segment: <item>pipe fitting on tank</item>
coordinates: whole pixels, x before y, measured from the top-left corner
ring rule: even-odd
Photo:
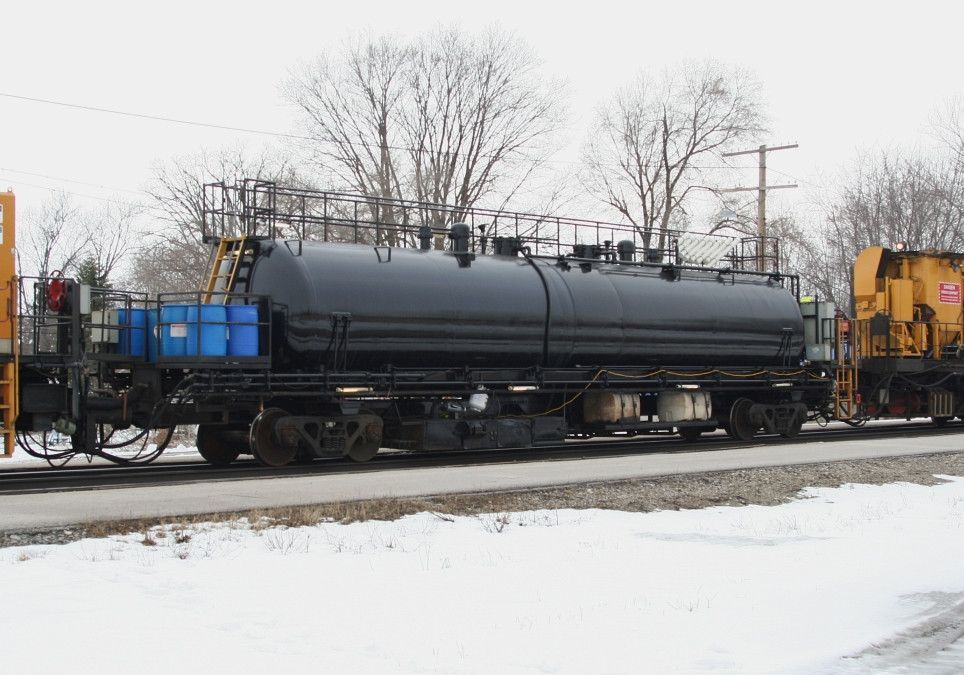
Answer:
[[[635,259],[635,243],[631,240],[623,240],[617,243],[617,247],[618,259],[623,262],[633,262]]]
[[[432,242],[433,236],[431,227],[427,225],[419,226],[418,234],[418,238],[420,242],[420,250],[430,250],[432,247]]]
[[[493,237],[493,253],[497,255],[509,257],[517,257],[519,253],[524,249],[521,238],[511,237]]]
[[[469,244],[471,233],[469,225],[462,223],[456,223],[452,225],[448,234],[448,238],[452,240],[453,244],[452,250],[457,253],[465,253],[469,251]]]

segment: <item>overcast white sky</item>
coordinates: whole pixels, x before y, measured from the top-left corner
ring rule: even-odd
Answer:
[[[439,24],[457,23],[467,30],[493,23],[517,33],[544,59],[547,73],[570,80],[575,111],[585,119],[597,103],[643,68],[656,70],[685,58],[708,57],[753,70],[763,83],[773,128],[768,146],[799,143],[800,148],[771,154],[769,182],[810,185],[855,157],[856,149],[919,141],[931,113],[962,90],[960,37],[964,23],[964,3],[953,0],[920,0],[914,3],[849,1],[796,3],[732,1],[555,3],[497,0],[478,3],[429,0],[338,2],[176,0],[156,3],[92,0],[85,2],[7,0],[2,13],[0,94],[219,125],[283,133],[292,131],[293,113],[282,101],[277,88],[291,67],[359,30],[416,34]],[[20,209],[36,205],[54,188],[85,196],[135,198],[150,174],[151,162],[232,144],[240,137],[255,148],[269,137],[121,116],[0,96],[0,188],[13,187]],[[744,185],[755,185],[754,156],[749,157]]]

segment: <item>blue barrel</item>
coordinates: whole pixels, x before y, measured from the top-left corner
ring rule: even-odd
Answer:
[[[118,347],[118,353],[127,355],[143,357],[145,352],[145,329],[146,313],[144,309],[134,308],[130,309],[130,317],[126,308],[118,309],[118,323],[122,326],[118,333],[119,342]]]
[[[157,357],[158,349],[158,309],[149,309],[147,312],[147,350],[146,354],[148,362],[155,362]]]
[[[257,356],[259,352],[258,307],[253,305],[227,305],[228,336],[227,341],[227,356]]]
[[[187,335],[187,327],[186,322],[188,305],[180,304],[172,304],[162,306],[160,313],[161,336],[160,345],[160,356],[182,356],[186,355]]]
[[[202,304],[188,306],[186,312],[187,333],[186,340],[186,355],[191,356],[199,355],[204,356],[225,356],[227,352],[227,319],[225,305]]]

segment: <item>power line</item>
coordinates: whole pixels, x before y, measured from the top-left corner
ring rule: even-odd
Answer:
[[[30,97],[0,92],[0,96],[8,98],[89,111],[157,121],[246,133],[265,135],[269,136],[305,140],[316,140],[305,136],[222,125],[199,122],[117,110]]]
[[[0,97],[67,108],[176,124],[274,137],[318,142],[319,138],[302,135],[268,131],[218,124],[207,123],[111,109],[19,95],[0,91]],[[9,169],[0,169],[48,179],[74,183],[102,189],[109,189],[102,186],[66,179],[62,179]],[[715,165],[697,166],[693,168],[706,170],[719,169],[731,169],[735,167],[724,162],[721,166]],[[579,164],[579,162],[566,160],[548,159],[547,164]],[[413,152],[412,148],[390,146],[390,149],[406,152]],[[723,153],[723,158],[746,153]],[[365,146],[376,147],[362,141]],[[785,149],[782,147],[770,149]],[[128,190],[122,190],[126,192],[135,192]],[[89,195],[78,195],[90,197]]]
[[[109,190],[115,192],[124,192],[139,195],[145,195],[143,191],[127,189],[128,188],[118,188],[60,177],[30,172],[4,167],[0,167],[0,172],[7,172],[64,183],[70,183],[105,190]]]
[[[137,206],[137,202],[130,202],[114,198],[88,194],[60,188],[55,188],[48,185],[41,185],[0,175],[0,185],[5,184],[12,184],[25,187],[33,188],[50,192],[62,192],[70,196],[102,202],[128,206]],[[63,179],[50,178],[50,180],[61,180],[91,187],[103,187],[91,184]],[[135,194],[139,194],[145,197],[145,193],[139,193],[135,191],[127,190],[123,190]],[[27,174],[37,176],[43,178],[45,177],[37,174]],[[14,172],[17,173],[27,173],[25,172]]]
[[[8,93],[0,92],[1,97],[75,109],[177,124],[275,137],[318,142],[320,138],[309,136],[252,129],[219,124],[214,124],[118,110],[31,97]],[[734,168],[728,164],[697,166],[693,168],[708,170]],[[414,148],[400,146],[388,145],[388,149],[406,152],[414,152]],[[554,164],[580,164],[576,160],[547,160]],[[378,148],[377,145],[361,141],[361,146]],[[420,152],[428,151],[420,148]]]

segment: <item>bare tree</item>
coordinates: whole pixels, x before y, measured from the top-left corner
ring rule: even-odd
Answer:
[[[374,41],[367,41],[357,38],[348,43],[343,54],[336,55],[322,54],[313,64],[304,67],[290,78],[284,89],[287,98],[297,106],[303,117],[302,122],[313,140],[301,147],[307,162],[317,168],[327,182],[334,182],[334,189],[352,189],[376,197],[399,197],[402,191],[396,167],[403,141],[400,120],[406,81],[406,71],[411,58],[411,50],[388,36]]]
[[[765,117],[756,80],[746,71],[725,67],[711,60],[697,63],[688,61],[676,69],[666,71],[659,80],[642,73],[634,83],[619,91],[613,99],[599,108],[592,131],[583,151],[584,183],[589,192],[618,212],[636,227],[646,248],[664,249],[668,245],[661,234],[653,240],[655,232],[680,224],[686,218],[686,204],[694,191],[705,187],[706,168],[714,163],[710,161],[735,144],[758,138],[765,129]]]
[[[352,41],[340,55],[323,55],[316,63],[293,75],[285,87],[286,96],[300,109],[306,133],[313,139],[303,149],[308,162],[326,172],[343,187],[373,197],[410,199],[469,207],[490,195],[510,196],[549,153],[551,136],[561,125],[563,86],[538,75],[538,62],[524,43],[500,31],[488,30],[478,39],[453,28],[436,30],[407,45],[390,38]]]
[[[942,178],[941,191],[947,215],[958,223],[964,223],[964,96],[958,96],[947,101],[942,108],[933,116],[931,124],[934,135],[941,144],[939,155],[942,161],[942,166],[939,174]],[[964,238],[964,232],[958,230],[958,248]]]
[[[79,263],[88,244],[89,231],[83,224],[83,216],[80,209],[74,205],[69,194],[62,191],[53,193],[43,202],[38,210],[25,210],[17,248],[20,256],[21,275],[47,277],[56,271],[70,272]]]
[[[137,264],[125,282],[133,288],[147,293],[197,291],[207,270],[212,248],[202,242],[203,202],[203,188],[204,184],[224,181],[227,185],[248,178],[282,182],[291,177],[291,171],[286,161],[266,151],[253,155],[247,154],[242,146],[214,151],[203,151],[195,155],[175,158],[166,163],[158,163],[154,168],[154,177],[147,190],[152,200],[152,209],[157,225],[145,238],[137,254]]]
[[[932,135],[938,140],[940,144],[954,156],[959,163],[964,163],[964,96],[957,96],[948,100],[932,115],[931,120]]]
[[[84,250],[84,265],[96,272],[96,278],[100,280],[100,285],[107,286],[110,282],[123,268],[124,263],[131,258],[139,235],[137,227],[138,218],[143,212],[143,206],[135,203],[110,200],[105,202],[100,210],[86,213],[83,219],[86,243]]]
[[[960,177],[952,156],[946,153],[927,154],[917,151],[890,150],[862,153],[849,168],[842,170],[826,187],[819,202],[825,222],[818,229],[822,244],[815,247],[820,253],[821,260],[811,260],[811,280],[828,298],[846,307],[852,294],[851,267],[857,255],[868,246],[891,247],[901,243],[911,250],[964,250],[964,215],[961,208]]]
[[[559,124],[562,105],[557,91],[540,83],[536,70],[538,63],[530,50],[505,33],[489,30],[476,40],[468,40],[458,31],[449,28],[422,39],[415,53],[410,82],[415,106],[406,120],[411,159],[415,172],[413,189],[418,200],[469,207],[499,186],[510,196],[545,157],[546,143]]]

